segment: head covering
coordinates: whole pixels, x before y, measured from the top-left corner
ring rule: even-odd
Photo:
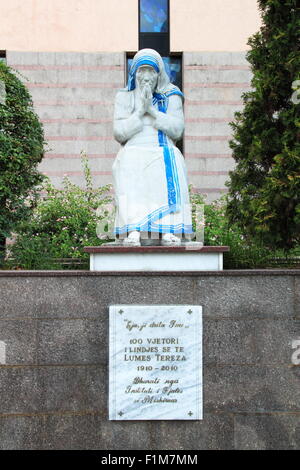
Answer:
[[[136,53],[133,59],[128,78],[127,91],[133,91],[136,87],[136,73],[138,68],[143,65],[147,65],[153,67],[158,74],[158,78],[155,93],[160,95],[172,93],[179,92],[175,94],[179,94],[183,96],[178,87],[172,84],[166,70],[165,65],[162,58],[158,52],[152,49],[142,49]]]

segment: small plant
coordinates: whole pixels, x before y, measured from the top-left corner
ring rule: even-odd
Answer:
[[[108,215],[104,205],[111,203],[110,184],[93,190],[91,175],[87,157],[82,153],[82,162],[84,171],[86,188],[82,189],[70,181],[68,177],[63,178],[63,189],[56,189],[48,180],[40,189],[43,195],[38,202],[30,220],[20,222],[17,228],[17,233],[15,241],[11,248],[9,265],[14,268],[29,269],[58,269],[64,267],[64,263],[59,261],[64,258],[87,260],[89,256],[83,252],[83,247],[89,245],[98,245],[106,241],[97,237],[97,224]]]

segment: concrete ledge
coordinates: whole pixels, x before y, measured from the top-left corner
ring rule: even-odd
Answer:
[[[0,277],[11,277],[15,278],[20,277],[72,277],[83,277],[122,276],[126,275],[130,276],[134,276],[136,275],[146,277],[157,276],[157,272],[151,271],[136,272],[134,271],[100,271],[78,270],[0,270]],[[207,277],[211,276],[226,277],[245,277],[268,276],[300,276],[300,269],[264,269],[234,270],[212,271],[208,270],[190,271],[160,271],[159,276],[169,276],[180,277],[184,276],[195,277]]]
[[[201,247],[197,246],[193,247],[190,243],[189,245],[177,246],[178,247],[162,246],[142,246],[138,247],[118,246],[109,245],[95,246],[88,246],[84,248],[84,252],[91,253],[183,253],[191,251],[199,253],[212,253],[227,252],[231,249],[227,246],[203,246]]]

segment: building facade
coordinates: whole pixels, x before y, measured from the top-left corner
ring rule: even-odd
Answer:
[[[235,166],[228,143],[232,132],[229,123],[233,118],[234,112],[242,109],[241,95],[250,88],[251,73],[245,57],[248,37],[260,28],[260,20],[256,0],[111,0],[107,2],[103,0],[12,0],[8,3],[4,0],[0,0],[2,19],[0,34],[0,51],[8,65],[19,71],[32,96],[35,108],[44,126],[48,148],[39,170],[50,177],[55,186],[60,187],[64,175],[68,175],[73,182],[83,185],[83,173],[80,157],[81,152],[87,152],[95,186],[112,182],[111,167],[119,146],[114,140],[112,132],[113,104],[116,90],[125,86],[128,66],[134,53],[141,47],[154,47],[164,56],[173,81],[181,86],[185,96],[184,106],[186,123],[184,139],[180,144],[186,159],[190,182],[195,190],[207,195],[209,201],[215,199],[226,190],[225,183],[229,170]]]

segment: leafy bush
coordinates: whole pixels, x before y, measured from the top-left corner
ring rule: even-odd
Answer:
[[[215,246],[230,246],[230,252],[224,253],[224,269],[238,269],[274,267],[284,266],[285,267],[293,266],[293,262],[292,257],[300,257],[300,250],[299,246],[287,251],[280,249],[273,250],[253,241],[250,237],[246,237],[239,225],[231,222],[226,214],[227,200],[227,196],[224,196],[210,204],[206,204],[203,196],[199,194],[191,193],[191,201],[193,208],[193,230],[197,230],[195,214],[199,205],[204,205],[204,245]],[[298,266],[300,262],[299,258]]]
[[[234,138],[230,143],[237,166],[230,174],[227,213],[231,223],[237,224],[252,240],[269,247],[289,249],[300,244],[300,105],[298,99],[293,100],[293,87],[296,81],[300,79],[300,52],[299,48],[300,28],[300,12],[298,0],[258,0],[262,18],[262,26],[259,32],[252,36],[248,43],[251,48],[247,54],[253,74],[252,85],[253,90],[243,95],[244,111],[235,114],[235,120],[232,124]]]
[[[15,228],[17,223],[30,215],[36,199],[33,193],[35,186],[41,183],[44,177],[37,170],[37,165],[42,159],[44,152],[44,142],[43,129],[36,114],[33,110],[31,97],[26,88],[9,67],[0,61],[0,77],[1,89],[0,112],[0,227],[0,245],[4,244],[5,240]]]
[[[105,186],[95,190],[92,186],[91,176],[87,158],[83,155],[82,160],[84,171],[86,188],[82,189],[70,181],[66,176],[63,180],[63,189],[55,189],[49,181],[39,188],[45,194],[38,202],[30,220],[20,222],[17,228],[17,233],[15,241],[11,248],[9,266],[14,268],[31,269],[59,269],[65,267],[64,263],[59,260],[65,258],[74,258],[84,260],[88,260],[88,254],[83,252],[83,246],[98,245],[105,241],[105,237],[101,241],[97,236],[97,224],[105,219],[105,226],[112,212],[107,208],[111,201],[111,197],[108,193],[110,185]],[[71,269],[75,266],[71,264]]]

